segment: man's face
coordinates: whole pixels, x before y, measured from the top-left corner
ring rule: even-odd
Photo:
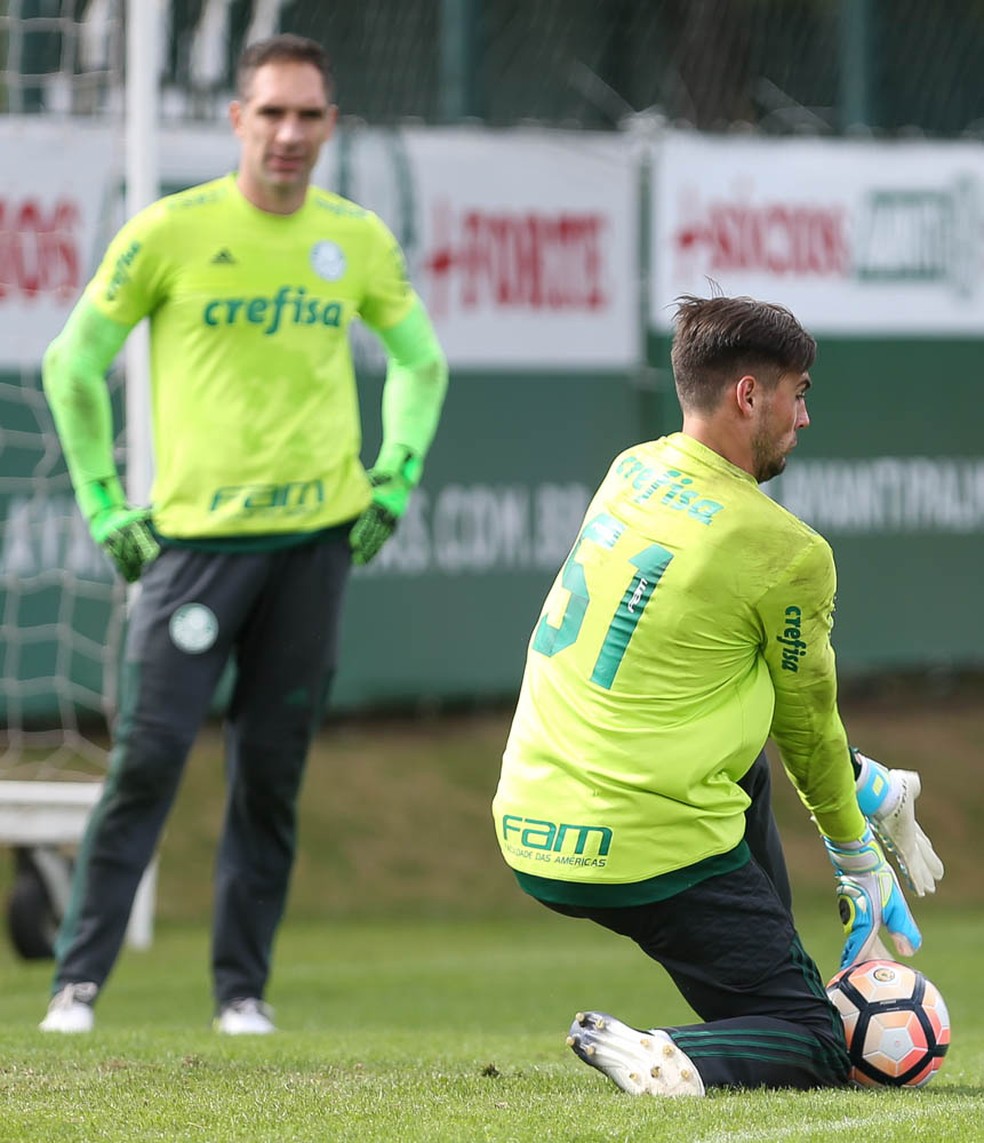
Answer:
[[[761,388],[761,398],[757,406],[756,422],[752,443],[756,479],[760,484],[784,471],[788,455],[796,445],[798,431],[808,426],[810,421],[806,406],[806,393],[811,384],[808,373],[789,373],[782,375],[774,389]]]
[[[245,98],[230,105],[230,117],[235,132],[242,143],[238,179],[241,190],[254,205],[272,212],[289,212],[301,205],[322,146],[332,134],[337,110],[327,99],[321,72],[308,62],[278,61],[260,66],[253,74]]]

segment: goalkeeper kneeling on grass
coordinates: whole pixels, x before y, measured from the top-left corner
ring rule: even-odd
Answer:
[[[932,892],[944,869],[914,815],[918,775],[886,768],[850,748],[837,708],[835,662],[830,640],[836,571],[828,542],[757,487],[782,471],[799,432],[810,423],[805,402],[817,345],[787,309],[752,298],[680,298],[671,357],[683,418],[683,431],[630,448],[616,458],[587,510],[583,527],[548,596],[529,643],[525,672],[493,807],[498,842],[522,889],[558,914],[591,920],[631,940],[663,966],[703,1023],[667,1028],[642,1000],[630,1025],[598,1010],[577,1013],[567,1039],[576,1055],[632,1094],[699,1095],[714,1087],[811,1088],[846,1084],[849,1064],[841,1018],[826,997],[823,979],[795,932],[788,878],[772,809],[766,739],[773,737],[788,775],[818,826],[834,869],[846,937],[842,965],[878,955],[880,928],[891,934],[899,955],[912,956],[922,941],[883,844],[916,894]]]

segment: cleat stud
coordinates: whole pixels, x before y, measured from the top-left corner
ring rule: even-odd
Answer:
[[[575,1022],[583,1025],[587,1016],[582,1012],[578,1012],[575,1017]]]
[[[681,1078],[685,1081],[690,1081],[693,1074],[690,1069],[685,1068],[680,1071]]]
[[[652,1041],[648,1038],[644,1037],[639,1041],[642,1047],[647,1050],[652,1047]]]
[[[635,1072],[630,1073],[628,1078],[634,1083],[639,1083],[640,1079],[639,1075]]]
[[[584,1049],[585,1054],[590,1057],[594,1056],[596,1052],[596,1049],[594,1045],[587,1045]]]
[[[566,1045],[569,1047],[573,1047],[577,1042],[574,1037],[569,1035],[566,1039]]]
[[[651,1077],[655,1079],[659,1078],[661,1074],[661,1068],[657,1065],[651,1068],[650,1073]]]
[[[671,1044],[664,1044],[662,1053],[664,1057],[669,1058],[673,1056],[675,1052],[675,1047]]]
[[[606,1025],[604,1019],[600,1017],[596,1017],[594,1025],[596,1030],[603,1030]]]

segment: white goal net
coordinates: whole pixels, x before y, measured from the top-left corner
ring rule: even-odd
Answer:
[[[44,348],[60,328],[93,267],[97,242],[104,242],[118,210],[121,182],[123,38],[123,0],[8,0],[0,5],[0,252],[0,656],[0,778],[63,778],[74,773],[99,773],[105,765],[107,705],[113,698],[123,593],[80,518],[41,385],[40,366]],[[118,412],[122,402],[122,373],[115,370],[111,381]]]
[[[241,43],[282,31],[282,16],[295,5],[276,0],[204,0],[192,7],[163,0],[0,0],[0,251],[0,713],[0,778],[46,778],[101,771],[105,766],[108,718],[112,715],[126,594],[79,516],[41,383],[41,361],[123,216],[156,195],[157,181],[140,175],[156,163],[153,140],[158,123],[208,122],[223,117],[231,91],[232,65]],[[109,377],[117,426],[130,425],[117,441],[117,464],[143,496],[150,481],[146,415],[133,403],[142,386],[126,385],[125,371],[135,360],[128,354]]]

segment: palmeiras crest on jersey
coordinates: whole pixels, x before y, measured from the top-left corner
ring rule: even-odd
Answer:
[[[205,605],[198,603],[191,603],[180,606],[173,614],[169,623],[169,631],[172,641],[177,648],[189,654],[200,654],[212,647],[218,635],[219,625],[215,614]]]
[[[315,244],[311,250],[310,259],[311,265],[316,274],[323,279],[330,282],[339,280],[344,276],[347,266],[345,255],[341,248],[332,241],[324,240]]]

